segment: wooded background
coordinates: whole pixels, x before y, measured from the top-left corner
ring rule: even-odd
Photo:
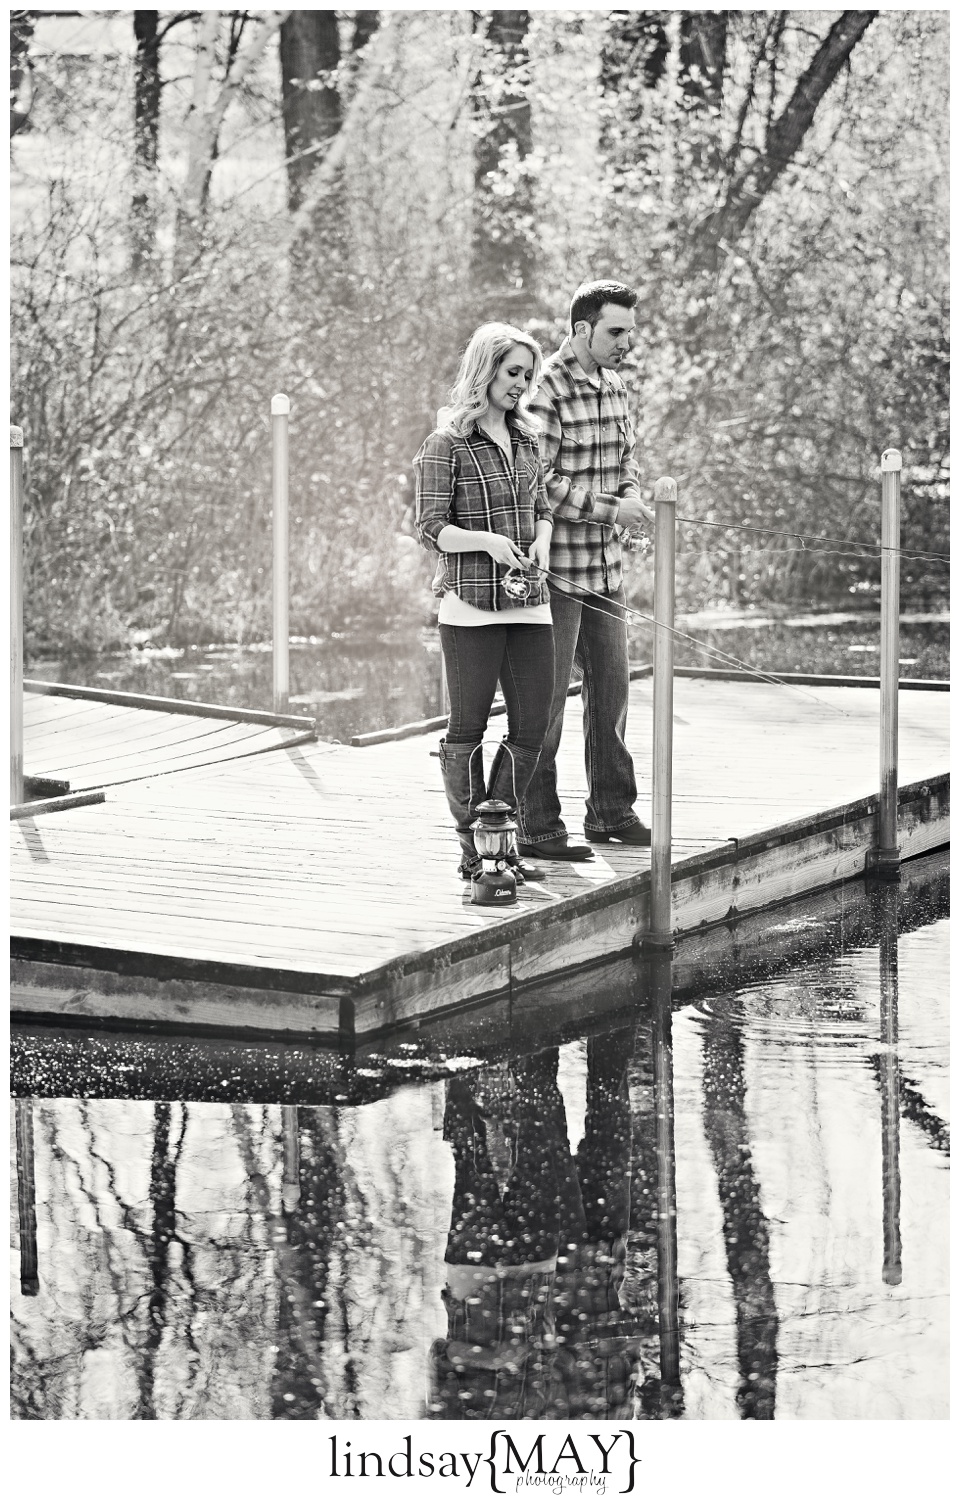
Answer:
[[[634,396],[646,493],[661,472],[678,478],[681,516],[873,542],[879,539],[879,453],[889,445],[904,451],[904,549],[943,554],[948,536],[948,17],[946,11],[585,11],[13,11],[11,21],[13,421],[26,431],[28,651],[258,639],[270,633],[269,401],[276,390],[291,396],[292,628],[301,633],[422,623],[429,614],[428,563],[407,532],[412,457],[446,395],[464,341],[481,318],[509,318],[558,345],[572,289],[586,277],[615,276],[639,288],[638,338],[625,375]],[[880,576],[876,555],[804,550],[795,539],[684,525],[678,555],[681,606],[728,601],[873,602]],[[948,574],[939,560],[904,559],[904,601],[944,601]],[[631,574],[636,601],[649,594],[650,566]]]

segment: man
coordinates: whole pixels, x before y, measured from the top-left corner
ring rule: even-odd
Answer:
[[[641,502],[626,388],[617,371],[628,351],[635,328],[636,292],[622,284],[602,280],[581,285],[570,304],[570,335],[544,365],[540,386],[529,408],[541,424],[540,446],[554,521],[550,560],[550,584],[555,643],[555,691],[548,728],[537,768],[519,808],[520,854],[534,858],[580,860],[593,856],[592,844],[650,845],[650,831],[632,809],[637,795],[633,761],[624,741],[629,692],[629,672],[620,533],[655,517]],[[556,757],[562,730],[566,695],[575,658],[582,670],[585,755],[588,790],[584,845],[570,843],[563,820],[557,790]]]

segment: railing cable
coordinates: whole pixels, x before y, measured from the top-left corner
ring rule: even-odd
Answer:
[[[793,687],[802,696],[828,710],[832,716],[851,717],[850,713],[827,702],[798,684],[788,684],[774,674],[758,670],[728,653],[714,649],[705,642],[674,627],[670,630],[672,634],[697,646],[709,656],[733,666],[759,680],[784,688]],[[585,592],[579,585],[559,575],[551,569],[546,574],[550,579],[574,588],[577,596],[601,596],[598,592],[589,589]],[[625,613],[657,627],[663,627],[656,618],[626,604],[617,605]],[[596,612],[620,622],[620,615],[591,602],[585,602],[585,606]]]
[[[863,554],[875,559],[882,556],[885,551],[910,559],[925,559],[950,564],[950,557],[941,553],[904,550],[900,548],[877,546],[867,542],[820,535],[811,535],[804,532],[779,530],[773,527],[755,526],[728,521],[701,520],[677,515],[677,522],[693,526],[773,534],[785,538],[798,539],[801,550],[810,551],[807,540],[858,548],[849,552],[813,552],[819,554]]]

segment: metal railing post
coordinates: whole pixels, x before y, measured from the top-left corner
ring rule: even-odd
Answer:
[[[287,713],[289,704],[289,464],[288,433],[290,402],[286,395],[278,392],[271,400],[272,434],[273,581],[273,712]]]
[[[644,940],[645,948],[672,948],[671,873],[672,783],[675,579],[675,551],[677,484],[671,477],[660,477],[655,484],[655,561],[653,681],[653,751],[652,786],[651,890],[649,930]]]
[[[10,433],[10,683],[10,801],[12,807],[24,802],[23,734],[23,432],[19,426],[10,426]]]
[[[898,726],[900,519],[902,458],[899,450],[887,449],[881,456],[882,499],[881,538],[881,655],[880,674],[881,696],[880,782],[879,832],[873,868],[881,878],[895,879],[899,872],[900,860],[898,840]]]
[[[675,1133],[671,1015],[672,1007],[672,957],[667,949],[656,949],[649,960],[649,993],[653,1031],[653,1062],[656,1120],[657,1184],[657,1285],[661,1386],[664,1407],[670,1415],[678,1413],[681,1397],[679,1291]]]

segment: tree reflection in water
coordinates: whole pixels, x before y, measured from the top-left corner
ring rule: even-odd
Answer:
[[[750,1136],[746,1118],[743,1031],[735,1003],[717,997],[707,1022],[704,1049],[704,1118],[707,1137],[714,1161],[723,1216],[723,1237],[736,1308],[738,1361],[740,1376],[737,1399],[742,1417],[769,1420],[775,1418],[778,1320],[770,1269],[768,1224],[763,1211],[761,1193],[752,1163]]]
[[[275,1269],[276,1305],[274,1356],[270,1377],[271,1415],[276,1419],[314,1419],[323,1414],[326,1383],[323,1359],[328,1307],[324,1298],[328,1293],[335,1235],[345,1207],[340,1143],[335,1110],[324,1108],[283,1108],[283,1135],[291,1134],[295,1144],[296,1180],[283,1180],[279,1213],[271,1186],[257,1168],[258,1139],[255,1144],[249,1120],[249,1108],[233,1108],[234,1123],[253,1195],[269,1233]],[[285,1161],[284,1176],[294,1173]]]
[[[176,1161],[170,1152],[171,1108],[169,1103],[157,1103],[154,1108],[154,1134],[150,1170],[149,1202],[152,1213],[151,1227],[143,1242],[150,1273],[150,1286],[147,1304],[147,1323],[144,1345],[138,1355],[138,1397],[135,1419],[157,1419],[157,1412],[154,1394],[156,1359],[164,1336],[171,1283],[170,1268],[171,1246],[176,1236],[175,1187]]]
[[[311,1106],[90,1099],[45,1099],[31,1086],[15,1108],[20,1285],[11,1326],[14,1417],[31,1419],[620,1419],[671,1415],[858,1419],[882,1412],[928,1418],[944,1413],[946,1271],[945,926],[899,940],[905,905],[891,893],[875,900],[872,935],[834,959],[670,1013],[670,995],[635,1010],[630,1026],[528,1054],[456,1065],[419,1058],[411,1083],[397,1085],[399,1059],[370,1071],[356,1099]]]

